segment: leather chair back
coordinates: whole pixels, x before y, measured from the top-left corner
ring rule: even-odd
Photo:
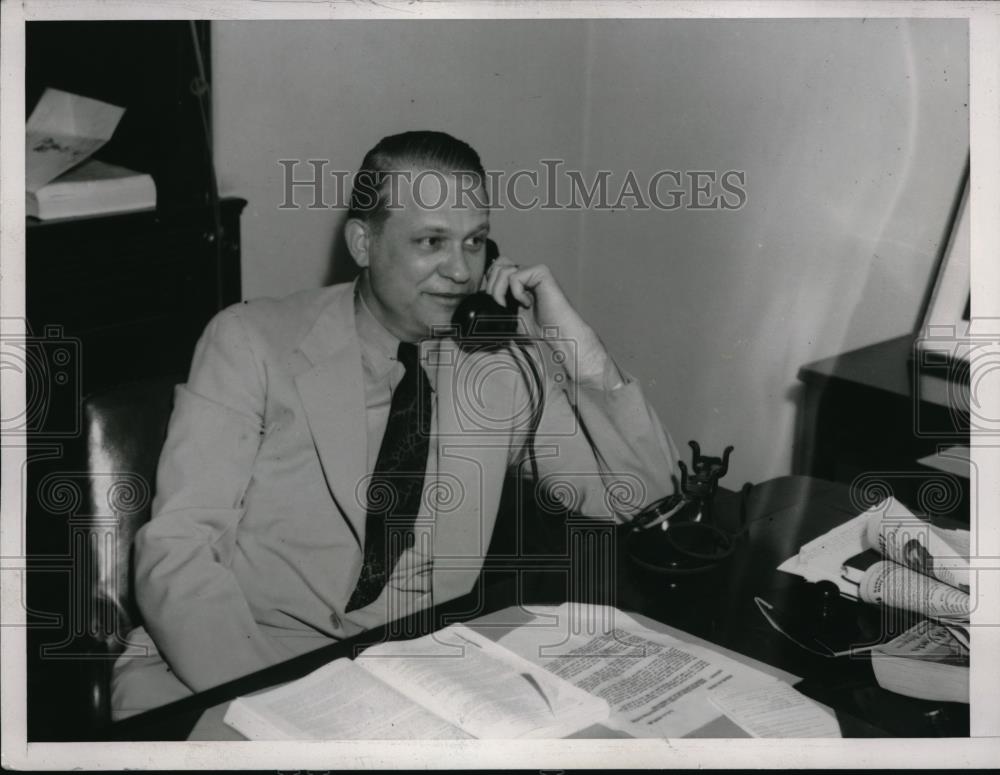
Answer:
[[[102,643],[108,654],[120,652],[131,629],[142,622],[133,594],[132,543],[137,530],[150,519],[156,471],[172,408],[174,386],[184,378],[172,376],[150,379],[118,386],[87,396],[83,406],[85,457],[87,471],[85,501],[86,526],[77,539],[85,543],[77,556],[84,561],[85,586],[89,586],[89,635]]]

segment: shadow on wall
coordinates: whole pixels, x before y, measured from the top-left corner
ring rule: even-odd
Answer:
[[[327,273],[324,278],[323,285],[329,285],[353,281],[360,271],[358,266],[351,255],[344,237],[344,228],[347,218],[346,210],[339,216],[335,232],[335,236],[330,247]]]

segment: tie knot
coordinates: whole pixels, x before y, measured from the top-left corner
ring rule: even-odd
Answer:
[[[401,342],[398,347],[397,356],[398,360],[403,364],[407,372],[411,371],[418,363],[419,352],[417,344],[407,342]]]

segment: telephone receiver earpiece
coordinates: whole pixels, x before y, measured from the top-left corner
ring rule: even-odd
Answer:
[[[490,267],[499,256],[499,249],[497,244],[492,238],[486,238],[486,257],[484,270],[488,271]]]
[[[481,291],[470,295],[461,301],[453,314],[452,323],[457,328],[457,340],[464,349],[495,349],[509,342],[518,333],[518,321],[516,307],[511,308],[498,304],[490,294]],[[491,239],[486,240],[486,270],[494,262],[499,254],[498,245]]]

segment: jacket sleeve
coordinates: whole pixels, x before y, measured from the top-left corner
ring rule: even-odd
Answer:
[[[539,503],[590,516],[626,521],[654,501],[674,492],[679,482],[676,447],[643,393],[639,381],[616,368],[610,357],[602,377],[574,382],[565,370],[552,363],[544,349],[540,348],[541,358],[534,358],[544,386],[541,414],[533,441],[523,427],[519,437],[517,463],[522,474],[537,477]],[[537,394],[537,386],[529,368],[524,383],[529,394]]]
[[[200,691],[278,661],[280,657],[257,626],[248,603],[230,567],[242,505],[261,438],[266,389],[263,368],[253,350],[238,308],[233,306],[216,316],[208,325],[195,351],[188,383],[176,388],[175,405],[159,464],[152,520],[135,536],[136,595],[147,629],[172,670],[191,690]]]

